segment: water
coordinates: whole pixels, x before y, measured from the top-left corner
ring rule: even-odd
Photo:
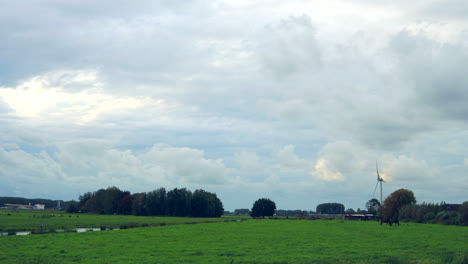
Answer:
[[[90,231],[101,231],[101,229],[99,228],[78,228],[77,227],[76,232],[80,233]]]

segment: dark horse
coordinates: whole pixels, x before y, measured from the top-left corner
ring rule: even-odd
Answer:
[[[380,221],[380,225],[384,224],[382,223],[386,223],[391,226],[393,225],[391,224],[395,224],[396,227],[398,225],[399,227],[400,224],[398,219],[383,219]]]

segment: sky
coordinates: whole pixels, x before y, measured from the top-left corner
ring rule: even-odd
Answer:
[[[382,177],[384,198],[399,188],[412,189],[418,202],[436,202],[459,203],[468,200],[468,0],[389,1],[349,0],[282,1],[274,0],[111,1],[69,0],[14,1],[0,0],[0,196],[75,200],[83,193],[113,186],[135,193],[152,191],[160,187],[198,189],[217,193],[226,210],[251,207],[256,199],[271,198],[279,209],[314,210],[319,203],[335,202],[344,204],[346,208],[364,209],[367,201],[373,198],[377,181],[376,164]]]

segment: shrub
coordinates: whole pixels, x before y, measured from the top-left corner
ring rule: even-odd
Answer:
[[[432,212],[428,212],[430,213],[426,213],[423,218],[424,222],[428,222],[434,219],[435,218],[435,214]]]
[[[440,221],[448,219],[450,217],[449,213],[448,213],[444,211],[439,211],[441,212],[437,213],[436,217],[438,221]]]

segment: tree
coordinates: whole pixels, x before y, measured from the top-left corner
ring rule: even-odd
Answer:
[[[196,217],[220,217],[223,213],[224,209],[222,204],[218,197],[214,194],[201,189],[195,191],[192,196],[191,201],[191,216]]]
[[[465,225],[468,225],[468,201],[466,201],[460,206],[459,210],[460,218],[460,222]]]
[[[159,215],[159,216],[167,214],[166,213],[166,208],[167,210],[166,201],[166,192],[165,188],[160,188],[158,189],[153,191],[146,194],[146,205],[147,215],[154,216]]]
[[[73,200],[67,203],[66,212],[69,213],[77,213],[79,210],[79,203]]]
[[[79,196],[79,207],[83,207],[87,201],[93,197],[93,193],[92,192],[88,192],[84,194]]]
[[[176,188],[167,193],[168,208],[168,212],[170,216],[178,216],[182,217],[191,215],[190,214],[191,206],[191,199],[192,195],[191,191],[190,191],[185,188],[180,189]]]
[[[253,206],[251,210],[251,215],[252,217],[256,217],[273,216],[275,212],[276,208],[276,204],[271,200],[267,198],[261,198],[256,201]]]
[[[131,200],[132,204],[131,205],[132,211],[132,215],[139,216],[143,216],[147,214],[147,212],[145,208],[146,200],[146,193],[137,193],[131,195]]]
[[[379,201],[375,198],[374,198],[370,200],[366,203],[366,206],[367,210],[370,214],[374,214],[375,215],[380,212],[381,208],[381,205]]]
[[[316,209],[317,213],[320,214],[343,214],[345,209],[344,205],[339,203],[325,203],[323,204],[319,204]]]
[[[132,213],[132,196],[128,194],[121,198],[120,201],[119,210],[121,214],[128,215]]]
[[[398,220],[399,212],[402,207],[406,205],[411,205],[416,204],[416,200],[413,192],[409,190],[405,189],[399,189],[388,196],[385,200],[382,209],[384,220]]]
[[[119,213],[120,200],[123,196],[123,192],[118,188],[114,186],[112,187],[108,187],[105,191],[103,195],[101,203],[102,205],[101,211],[102,211],[106,214],[115,214]]]

